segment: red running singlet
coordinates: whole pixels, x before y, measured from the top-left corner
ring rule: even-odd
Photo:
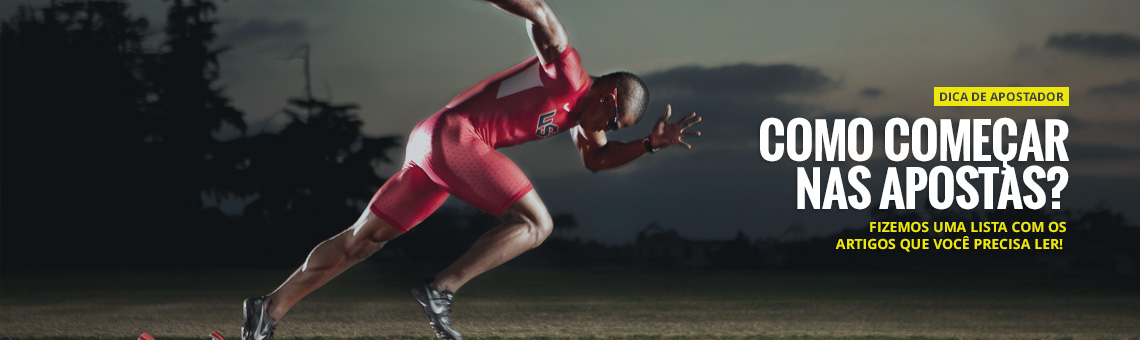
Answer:
[[[374,195],[369,205],[371,211],[397,229],[406,232],[429,216],[452,194],[475,207],[494,216],[500,216],[513,204],[532,189],[531,183],[514,163],[495,149],[545,138],[572,128],[578,124],[577,117],[573,115],[591,84],[590,76],[582,68],[578,53],[568,46],[556,60],[544,65],[535,57],[489,78],[466,90],[452,100],[445,108],[417,124],[410,134],[403,168],[389,179]]]

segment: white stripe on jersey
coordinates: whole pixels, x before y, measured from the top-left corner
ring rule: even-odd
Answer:
[[[539,62],[535,62],[533,65],[513,76],[509,78],[502,80],[498,89],[496,99],[511,95],[533,87],[541,87],[542,83],[539,74]]]

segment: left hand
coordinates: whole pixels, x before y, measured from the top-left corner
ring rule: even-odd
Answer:
[[[682,140],[681,137],[696,136],[701,136],[701,131],[686,132],[685,130],[701,121],[701,117],[693,112],[674,123],[669,123],[668,120],[671,115],[671,105],[667,105],[667,112],[656,122],[650,135],[650,142],[654,148],[662,148],[671,145],[678,144],[683,145],[687,149],[691,149],[691,145]]]

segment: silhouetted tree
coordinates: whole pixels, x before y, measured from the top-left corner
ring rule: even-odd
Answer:
[[[171,0],[163,40],[157,50],[145,51],[142,42],[147,32],[147,20],[131,16],[124,1],[55,1],[39,9],[24,6],[0,28],[0,112],[0,152],[4,156],[2,250],[6,268],[12,263],[72,265],[115,264],[125,260],[133,264],[210,263],[232,262],[234,257],[209,248],[235,248],[266,229],[242,228],[215,208],[208,208],[203,199],[254,198],[245,220],[249,226],[278,226],[274,238],[304,244],[303,252],[316,240],[330,235],[329,228],[310,228],[317,221],[343,228],[343,220],[352,220],[384,180],[372,171],[375,161],[390,161],[384,153],[396,145],[394,137],[376,138],[364,136],[353,105],[338,105],[316,100],[292,100],[286,112],[293,121],[280,132],[247,137],[244,117],[217,84],[221,76],[218,56],[227,49],[215,46],[215,5],[210,0]],[[242,137],[222,142],[219,134],[237,131]]]
[[[0,110],[2,117],[0,124],[0,152],[3,156],[2,187],[3,258],[6,264],[31,260],[64,264],[95,263],[113,254],[130,252],[132,226],[138,226],[144,218],[135,213],[148,202],[148,183],[138,179],[147,160],[142,155],[146,90],[139,70],[144,58],[142,40],[147,28],[147,20],[130,16],[124,1],[83,1],[79,2],[53,2],[40,9],[23,6],[0,28]]]
[[[207,0],[173,0],[168,11],[165,41],[160,52],[146,68],[151,92],[157,100],[151,103],[148,114],[148,157],[151,161],[151,175],[156,184],[153,188],[155,197],[169,206],[169,213],[195,213],[203,208],[202,195],[206,193],[219,200],[239,189],[229,182],[219,181],[217,177],[232,176],[231,172],[237,171],[238,156],[224,155],[236,151],[225,148],[215,135],[227,126],[245,134],[246,128],[243,113],[235,108],[216,84],[220,76],[218,57],[226,48],[213,47],[214,29],[217,22],[212,16],[216,9],[213,3]]]
[[[368,137],[361,131],[363,123],[354,112],[358,107],[353,104],[339,105],[317,100],[292,99],[284,112],[291,120],[280,133],[263,133],[244,141],[242,148],[247,157],[241,181],[247,184],[246,192],[255,194],[255,198],[243,209],[247,224],[261,230],[268,228],[282,232],[280,241],[294,246],[288,253],[306,252],[316,242],[348,226],[359,214],[385,179],[375,173],[374,166],[377,162],[392,162],[386,153],[392,148],[397,146],[396,137]]]
[[[711,267],[716,268],[729,268],[733,269],[756,268],[761,268],[763,264],[763,259],[760,250],[754,246],[743,230],[740,230],[731,241],[724,242],[720,249],[711,254],[712,263]]]
[[[579,226],[575,216],[572,214],[558,214],[552,217],[553,229],[553,236],[565,239],[569,239],[571,233],[573,233]]]

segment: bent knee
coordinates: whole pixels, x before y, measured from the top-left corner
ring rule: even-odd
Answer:
[[[552,219],[548,213],[543,212],[543,213],[532,216],[527,216],[520,219],[523,223],[525,225],[528,236],[533,239],[533,246],[536,247],[542,243],[552,233],[553,227]]]

